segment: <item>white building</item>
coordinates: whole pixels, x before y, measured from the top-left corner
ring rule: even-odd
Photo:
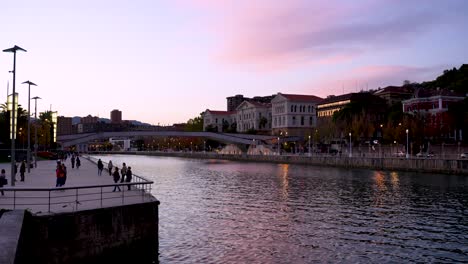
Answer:
[[[237,132],[243,133],[249,130],[266,131],[270,131],[272,127],[271,124],[272,117],[271,110],[271,104],[267,103],[261,103],[253,101],[244,101],[236,108]]]
[[[285,94],[279,93],[271,100],[272,108],[272,135],[278,135],[283,132],[288,132],[288,135],[293,136],[305,136],[312,128],[316,127],[317,117],[316,107],[319,102],[324,99],[311,95],[307,95]]]
[[[213,130],[217,132],[223,132],[223,124],[225,128],[226,127],[230,127],[230,126],[237,121],[235,121],[236,115],[235,117],[235,112],[229,111],[223,111],[211,110],[207,109],[203,114],[203,131]]]

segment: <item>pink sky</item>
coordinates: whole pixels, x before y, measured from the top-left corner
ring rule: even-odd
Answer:
[[[225,110],[226,97],[241,93],[249,97],[275,94],[279,92],[324,96],[400,84],[405,80],[417,81],[432,80],[445,69],[459,66],[468,61],[467,2],[459,0],[438,1],[434,0],[392,1],[358,0],[348,3],[344,1],[302,1],[248,0],[226,1],[204,0],[150,1],[95,1],[87,0],[74,2],[18,0],[3,3],[0,13],[0,48],[5,49],[17,44],[29,51],[17,55],[17,90],[20,94],[20,104],[27,108],[27,87],[20,82],[31,80],[40,86],[32,88],[32,95],[44,98],[38,104],[39,112],[51,108],[66,116],[85,116],[89,114],[109,118],[111,109],[121,109],[124,119],[134,119],[153,124],[168,124],[185,122],[206,109]],[[12,54],[1,52],[0,57],[0,83],[5,89],[0,98],[5,101],[7,82],[11,82]]]

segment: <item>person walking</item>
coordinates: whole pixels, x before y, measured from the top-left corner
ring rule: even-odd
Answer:
[[[126,176],[125,180],[127,183],[131,182],[132,178],[132,174],[131,167],[129,166],[126,172],[126,173],[125,177]],[[131,189],[131,185],[127,185],[129,191]]]
[[[3,187],[3,186],[8,184],[8,181],[7,181],[5,169],[2,169],[0,175],[0,188],[4,188]],[[4,193],[3,189],[0,190],[0,191],[3,197]]]
[[[79,156],[77,156],[76,159],[76,167],[78,170],[81,165],[81,162]]]
[[[72,153],[71,162],[72,169],[74,169],[75,165],[75,155],[73,154]]]
[[[63,173],[62,185],[60,186],[64,186],[66,182],[67,178],[67,169],[64,163],[62,163],[61,166]]]
[[[20,168],[20,177],[21,177],[20,181],[24,182],[25,175],[26,169],[26,162],[24,159],[21,163]]]
[[[113,165],[111,160],[109,160],[108,167],[109,176],[112,176],[112,171]]]
[[[124,182],[124,178],[126,174],[127,168],[126,163],[123,163],[121,171],[122,178],[121,181],[122,184]]]
[[[113,177],[114,183],[119,183],[120,175],[118,167],[115,167],[113,174]],[[114,185],[114,188],[113,192],[115,192],[118,188],[118,191],[121,191],[120,187],[116,185],[115,187]]]
[[[97,163],[98,171],[98,176],[101,176],[102,174],[102,173],[104,166],[102,161],[101,160],[100,158]]]
[[[61,164],[58,161],[56,169],[56,187],[61,187],[63,184],[62,185],[64,174]]]

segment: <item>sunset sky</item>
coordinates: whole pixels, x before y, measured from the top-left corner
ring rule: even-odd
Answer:
[[[226,97],[239,94],[249,97],[271,95],[277,92],[314,95],[322,97],[393,85],[401,85],[404,80],[418,81],[431,80],[448,68],[459,67],[468,61],[468,0],[356,0],[352,1],[272,0],[173,0],[169,1],[119,0],[83,0],[2,1],[0,12],[0,50],[17,45],[28,51],[17,55],[16,91],[20,93],[20,104],[27,109],[27,86],[21,83],[29,79],[39,85],[32,88],[31,95],[43,97],[37,104],[40,112],[51,108],[65,116],[96,116],[109,118],[111,109],[120,109],[124,119],[134,119],[157,125],[185,122],[207,109],[226,110]],[[8,81],[12,92],[12,54],[0,52],[0,101],[6,102]]]

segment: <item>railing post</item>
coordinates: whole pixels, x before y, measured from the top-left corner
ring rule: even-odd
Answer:
[[[76,192],[76,199],[75,203],[76,203],[75,211],[79,210],[78,209],[78,202],[79,204],[78,197],[78,190],[79,190],[77,187]]]
[[[124,195],[125,189],[123,186],[122,191],[122,206],[124,203]],[[121,187],[122,187],[122,186],[121,185]]]
[[[13,209],[15,209],[16,203],[16,190],[13,191],[14,195],[13,204]]]
[[[101,196],[101,201],[100,199],[101,209],[103,206],[103,187],[100,188],[101,192],[100,194]]]
[[[49,188],[48,202],[48,212],[50,213],[51,198],[51,191]]]

